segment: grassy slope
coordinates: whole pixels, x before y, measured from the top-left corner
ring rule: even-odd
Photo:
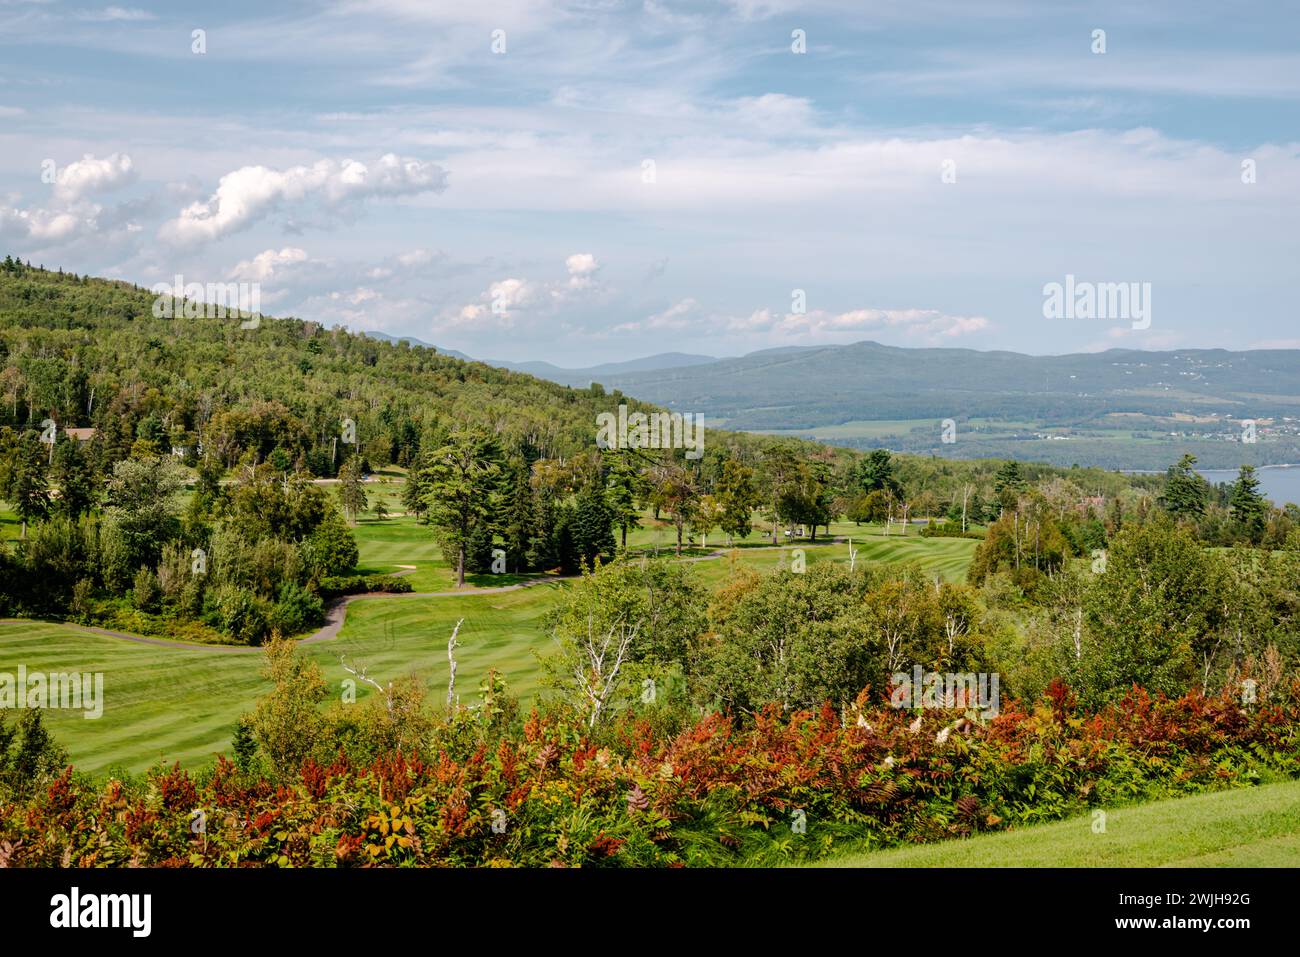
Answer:
[[[824,866],[863,867],[1300,867],[1300,781],[1251,788],[1161,801],[1107,811],[1105,833],[1094,833],[1092,815],[1000,833],[929,845],[847,855],[825,862]]]
[[[95,635],[56,623],[0,623],[0,671],[15,673],[21,663],[31,671],[104,673],[104,715],[89,721],[78,712],[51,711],[46,714],[49,727],[80,769],[95,772],[117,764],[138,772],[161,758],[191,766],[207,763],[215,752],[227,750],[235,721],[270,686],[261,678],[262,655],[205,648],[160,647]],[[383,682],[415,670],[431,683],[434,702],[441,702],[447,685],[447,639],[458,617],[465,617],[460,636],[458,684],[464,698],[471,698],[490,667],[505,672],[514,691],[527,699],[536,694],[540,673],[532,650],[543,645],[540,620],[552,600],[546,593],[557,586],[543,585],[533,589],[502,594],[436,599],[364,600],[351,605],[344,630],[332,641],[304,646],[305,653],[319,664],[334,700],[339,698],[346,677],[338,656],[346,653],[350,665],[363,664],[370,675]],[[356,696],[363,700],[372,689],[359,683]]]

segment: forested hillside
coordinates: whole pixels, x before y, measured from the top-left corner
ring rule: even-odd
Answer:
[[[63,427],[94,427],[104,461],[125,458],[137,441],[163,452],[185,448],[187,464],[196,461],[199,442],[229,467],[247,454],[263,460],[278,449],[299,467],[316,475],[332,475],[343,458],[333,441],[341,437],[343,418],[354,420],[360,450],[373,464],[409,464],[426,429],[489,426],[504,442],[535,457],[564,457],[591,446],[595,416],[618,402],[598,389],[575,390],[528,376],[446,357],[431,349],[388,343],[299,319],[262,319],[256,329],[244,329],[239,319],[153,318],[154,293],[131,284],[13,266],[0,270],[0,426],[34,428],[47,416]]]

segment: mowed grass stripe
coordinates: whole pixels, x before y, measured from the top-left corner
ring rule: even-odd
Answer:
[[[212,752],[227,748],[236,717],[269,686],[260,676],[261,655],[155,646],[89,633],[60,625],[43,623],[0,623],[0,671],[16,674],[19,664],[40,672],[102,672],[104,676],[104,715],[98,720],[86,720],[80,712],[50,710],[45,714],[50,730],[81,769],[93,772],[117,763],[138,772],[162,756],[189,765],[210,762]]]
[[[306,646],[334,687],[348,676],[339,660],[340,653],[349,656],[349,666],[364,662],[371,677],[419,673],[434,689],[437,702],[442,703],[449,674],[447,642],[458,619],[464,618],[459,634],[457,686],[462,702],[472,701],[480,683],[493,668],[505,675],[512,691],[528,704],[540,689],[540,670],[535,652],[548,653],[549,639],[544,638],[543,617],[555,600],[560,584],[542,584],[510,592],[437,598],[365,599],[351,603],[344,627],[334,641]]]
[[[161,758],[190,766],[208,763],[216,751],[227,751],[235,722],[270,686],[261,676],[262,655],[156,646],[96,635],[55,623],[0,623],[0,671],[16,674],[20,664],[38,672],[102,672],[104,676],[104,716],[97,720],[83,719],[81,712],[50,710],[46,715],[49,727],[80,769],[93,772],[117,765],[139,772]],[[473,702],[480,682],[492,667],[502,672],[525,704],[532,701],[540,688],[540,671],[533,649],[543,650],[541,618],[553,600],[557,585],[541,585],[513,592],[437,599],[364,599],[351,604],[343,631],[331,641],[303,646],[303,652],[320,665],[332,700],[340,699],[347,678],[338,655],[346,654],[350,666],[365,665],[368,674],[383,683],[414,671],[427,680],[435,704],[443,703],[448,675],[447,642],[457,618],[465,618],[458,641],[458,689],[463,703]],[[358,701],[375,692],[368,685],[357,683]]]

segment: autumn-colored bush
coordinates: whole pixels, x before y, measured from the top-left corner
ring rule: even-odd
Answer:
[[[1258,704],[1192,694],[1172,701],[1134,689],[1122,702],[1085,714],[1059,682],[1036,704],[1005,703],[999,716],[982,722],[956,711],[907,711],[871,706],[780,714],[770,709],[744,724],[720,715],[707,716],[675,736],[629,716],[594,739],[581,720],[534,712],[517,731],[466,747],[427,753],[393,752],[365,765],[341,756],[326,765],[309,758],[293,781],[276,785],[241,772],[226,759],[199,773],[161,767],[138,780],[95,783],[68,770],[30,797],[0,801],[0,864],[40,866],[539,866],[562,865],[700,866],[816,858],[845,845],[885,846],[928,841],[1061,817],[1093,807],[1250,784],[1263,777],[1300,776],[1300,682],[1291,682]]]

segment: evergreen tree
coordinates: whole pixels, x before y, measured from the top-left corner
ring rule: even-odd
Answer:
[[[468,570],[477,574],[490,573],[492,561],[492,550],[494,546],[494,531],[490,521],[479,520],[472,527],[465,546],[465,563]]]
[[[556,510],[556,519],[552,539],[551,548],[556,557],[561,573],[567,575],[575,575],[580,569],[573,528],[575,519],[573,507],[567,503],[561,503]]]
[[[744,538],[752,532],[752,513],[761,503],[761,497],[755,485],[753,470],[735,459],[728,459],[724,464],[716,495],[721,508],[720,526],[729,539]]]
[[[1240,468],[1238,480],[1233,484],[1229,497],[1229,504],[1234,520],[1238,525],[1253,542],[1258,542],[1263,532],[1269,507],[1267,499],[1259,492],[1260,482],[1256,475],[1254,466],[1244,465]]]
[[[892,456],[888,449],[875,449],[860,461],[857,468],[857,482],[863,493],[868,494],[873,491],[884,491],[892,494],[896,497],[901,497],[902,492],[900,484],[894,475]]]
[[[56,447],[54,459],[54,477],[59,489],[57,509],[60,514],[75,519],[91,510],[97,504],[97,485],[93,468],[87,455],[77,440],[63,441]]]
[[[615,542],[612,530],[614,515],[605,496],[603,484],[597,479],[593,479],[580,492],[575,505],[572,530],[573,543],[577,558],[590,568],[598,557],[614,553]]]
[[[535,534],[528,553],[528,563],[534,570],[545,571],[561,566],[561,557],[556,547],[556,537],[560,514],[559,503],[552,497],[543,497],[537,509],[537,518]]]
[[[22,523],[21,536],[26,539],[28,524],[46,517],[50,509],[46,461],[45,453],[31,441],[19,441],[13,446],[11,462],[8,469],[8,486],[3,496],[13,501],[15,510]]]
[[[999,469],[995,477],[994,488],[998,501],[1003,509],[1014,507],[1019,498],[1027,488],[1027,483],[1023,477],[1019,463],[1015,460],[1008,460]]]
[[[402,503],[407,512],[414,515],[418,522],[422,522],[427,511],[427,504],[425,500],[427,489],[423,478],[425,463],[417,459],[416,463],[412,465],[408,471],[402,495]]]
[[[640,526],[640,513],[637,500],[644,494],[644,482],[636,465],[631,461],[626,452],[618,453],[608,452],[605,457],[608,463],[608,500],[614,524],[620,529],[620,547],[626,551],[628,530]]]
[[[499,486],[503,476],[502,453],[495,436],[474,432],[457,432],[448,442],[432,454],[424,477],[430,522],[435,526],[445,556],[455,556],[458,587],[463,586],[466,566],[466,553],[476,529],[480,532],[475,544],[481,546],[483,529],[494,529],[500,494]]]
[[[1178,517],[1198,517],[1204,514],[1210,489],[1208,483],[1194,469],[1197,460],[1194,455],[1185,454],[1176,465],[1170,467],[1167,473],[1167,479],[1164,493],[1159,502],[1165,510]]]
[[[531,484],[530,470],[526,464],[520,462],[515,469],[514,479],[507,508],[504,531],[505,547],[507,554],[507,567],[513,565],[516,573],[528,572],[533,556],[537,522],[535,500]]]
[[[345,461],[338,474],[339,486],[338,491],[340,502],[351,523],[355,525],[359,514],[367,508],[368,502],[362,478],[362,463],[353,455]]]

